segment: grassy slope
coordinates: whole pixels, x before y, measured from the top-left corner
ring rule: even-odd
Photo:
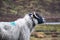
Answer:
[[[35,29],[38,30],[57,30],[55,31],[60,32],[60,25],[45,25],[41,24],[43,25],[37,25]]]
[[[41,24],[43,25],[37,25],[35,29],[36,30],[57,30],[57,32],[60,32],[60,25],[45,25]],[[39,38],[31,37],[31,40],[53,40],[54,39],[55,40],[55,38],[52,38],[50,34],[50,36],[46,35],[48,37],[44,38]],[[60,38],[58,37],[56,37],[56,40],[60,40]]]

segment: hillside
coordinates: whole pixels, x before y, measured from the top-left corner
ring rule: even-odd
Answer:
[[[52,17],[55,18],[56,17],[56,18],[59,18],[58,20],[60,20],[60,0],[0,0],[0,18],[3,19],[1,18],[2,16],[5,17],[6,16],[7,17],[8,16],[8,18],[10,18],[11,19],[12,17],[16,17],[16,20],[18,18],[17,16],[23,17],[26,13],[33,12],[33,11],[39,12],[41,16],[41,15],[46,18],[48,17],[48,18],[52,18]],[[14,15],[12,17],[7,15]],[[5,18],[5,19],[7,19]],[[11,18],[10,17],[11,17]],[[15,20],[15,19],[14,20]],[[55,20],[55,19],[54,19]]]

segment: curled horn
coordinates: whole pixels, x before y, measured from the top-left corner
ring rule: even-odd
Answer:
[[[36,12],[33,13],[34,17],[35,17],[40,18],[38,17],[37,17]]]

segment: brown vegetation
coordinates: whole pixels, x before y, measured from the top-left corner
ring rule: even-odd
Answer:
[[[11,15],[16,15],[16,16],[18,19],[17,15],[18,16],[22,17],[21,16],[23,17],[26,13],[35,11],[40,13],[40,15],[42,15],[44,17],[53,17],[51,16],[55,17],[58,16],[56,17],[60,17],[60,0],[0,0],[0,17],[2,16],[6,17],[4,16]],[[8,16],[9,19],[11,17],[12,20],[12,17],[10,16]],[[6,20],[8,19],[6,18],[5,18]],[[1,19],[2,19],[3,18],[1,18]],[[15,19],[14,18],[14,20],[15,20]],[[59,18],[59,20],[60,20],[60,19]],[[55,21],[56,21],[56,20],[55,19]]]
[[[42,38],[46,37],[44,33],[42,32],[33,32],[32,35],[37,38]]]

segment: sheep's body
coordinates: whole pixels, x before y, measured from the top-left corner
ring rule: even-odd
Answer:
[[[27,14],[27,15],[26,14],[24,18],[21,18],[13,22],[0,22],[0,40],[29,40],[30,39],[30,35],[33,29],[33,30],[35,25],[38,24],[38,20],[34,18],[32,18],[30,15]],[[35,23],[35,24],[34,23]],[[34,26],[33,25],[34,25]]]

